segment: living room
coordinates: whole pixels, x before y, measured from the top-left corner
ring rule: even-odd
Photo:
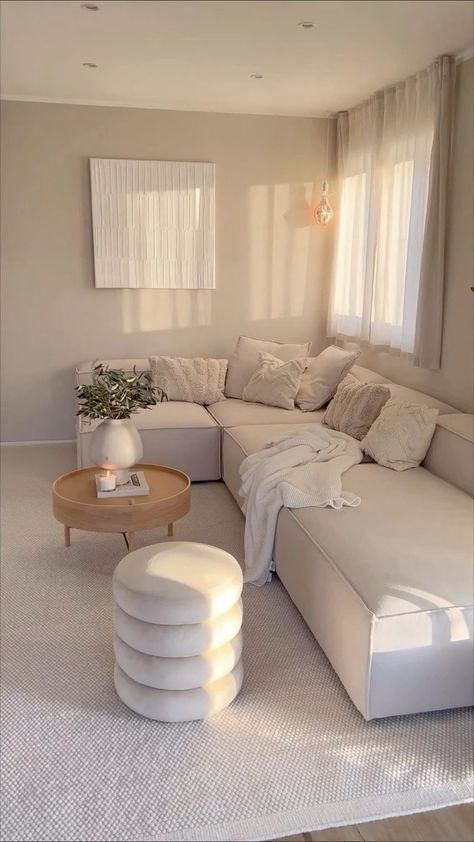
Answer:
[[[2,0],[1,11],[2,621],[3,840],[255,840],[472,840],[473,568],[473,6],[470,0],[331,0],[96,0]]]

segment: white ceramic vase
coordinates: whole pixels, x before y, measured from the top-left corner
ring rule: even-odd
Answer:
[[[140,435],[129,419],[106,419],[99,424],[92,434],[90,446],[90,458],[94,463],[107,470],[112,470],[116,475],[116,480],[119,485],[128,480],[127,470],[141,460],[144,452]]]

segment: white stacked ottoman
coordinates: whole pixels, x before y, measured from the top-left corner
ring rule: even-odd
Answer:
[[[242,571],[236,560],[228,553],[212,546],[188,542],[173,542],[148,546],[130,553],[118,565],[113,576],[114,614],[115,687],[119,696],[126,705],[143,716],[162,721],[185,721],[205,718],[223,709],[237,696],[242,684]]]

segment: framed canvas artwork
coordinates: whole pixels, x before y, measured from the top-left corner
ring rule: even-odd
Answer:
[[[90,167],[95,277],[95,286],[101,288],[215,289],[215,165],[210,163],[128,160],[91,158]]]

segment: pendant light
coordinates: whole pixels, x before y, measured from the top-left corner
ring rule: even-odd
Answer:
[[[328,172],[329,150],[329,136],[330,116],[328,113],[327,124],[327,138],[326,161],[326,177],[323,183],[323,188],[321,201],[315,211],[314,216],[317,223],[323,225],[328,224],[335,214],[329,203],[327,195],[328,193],[328,183],[327,176]]]

